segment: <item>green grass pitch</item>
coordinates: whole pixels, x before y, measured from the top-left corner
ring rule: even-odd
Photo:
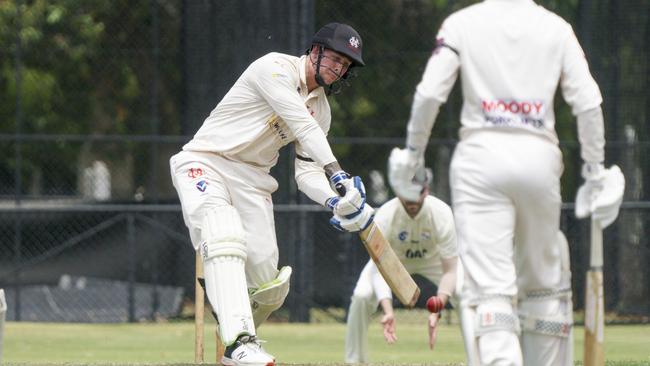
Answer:
[[[138,324],[77,324],[8,322],[5,327],[3,361],[4,365],[37,365],[52,364],[83,365],[95,364],[128,365],[138,364],[143,365],[190,365],[193,361],[194,331],[193,322],[146,323]],[[338,323],[317,323],[307,324],[285,323],[268,323],[259,329],[260,338],[268,340],[264,347],[277,358],[279,364],[309,364],[332,365],[342,364],[345,325]],[[372,364],[391,364],[410,365],[417,364],[440,365],[462,364],[464,360],[463,346],[458,324],[443,324],[440,329],[438,342],[434,351],[428,350],[426,325],[404,322],[397,324],[398,343],[391,345],[385,345],[378,322],[374,321],[369,331],[370,355]],[[606,355],[609,365],[650,365],[650,326],[646,325],[606,326]],[[214,324],[206,324],[206,363],[215,364]],[[575,327],[575,351],[576,365],[582,360],[583,328]]]

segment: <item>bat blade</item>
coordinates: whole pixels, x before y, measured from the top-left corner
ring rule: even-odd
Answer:
[[[604,366],[604,305],[603,272],[602,270],[603,258],[602,230],[596,220],[592,220],[591,225],[591,241],[590,268],[586,274],[585,301],[585,317],[584,366]]]
[[[410,307],[414,306],[420,294],[420,289],[403,265],[395,253],[379,228],[373,223],[360,233],[360,238],[373,261],[395,295],[403,305]]]

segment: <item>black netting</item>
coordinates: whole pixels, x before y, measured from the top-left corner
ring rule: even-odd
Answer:
[[[363,177],[369,190],[369,199],[377,204],[386,200],[385,163],[391,148],[402,144],[413,92],[434,44],[435,33],[446,15],[474,1],[381,0],[369,2],[339,0],[113,1],[109,2],[72,0],[53,2],[11,0],[0,2],[0,260],[0,288],[7,290],[9,320],[132,321],[180,316],[193,298],[194,256],[169,176],[168,159],[188,140],[247,64],[268,51],[303,54],[314,31],[330,20],[352,24],[363,37],[365,66],[341,93],[330,98],[333,115],[330,137],[336,155],[347,170]],[[650,3],[641,1],[586,0],[569,2],[545,0],[538,3],[560,14],[574,26],[604,97],[603,107],[607,129],[607,164],[619,164],[627,179],[625,199],[619,220],[605,231],[605,286],[607,311],[620,320],[647,321],[650,315],[650,244],[646,235],[650,217],[650,197],[646,187],[650,177],[650,134],[648,119],[650,114],[649,25]],[[281,263],[295,267],[291,293],[278,318],[307,322],[313,309],[326,310],[334,319],[343,319],[341,309],[346,307],[357,277],[368,257],[355,235],[339,234],[328,225],[329,214],[298,194],[293,179],[293,150],[285,148],[273,173],[281,187],[274,196]],[[571,202],[581,181],[579,152],[574,119],[559,93],[556,101],[557,128],[564,157],[562,228],[571,246],[575,308],[581,310],[589,241],[588,222],[574,219]],[[460,92],[458,84],[440,113],[426,158],[434,170],[434,193],[449,203],[448,166],[457,138]]]

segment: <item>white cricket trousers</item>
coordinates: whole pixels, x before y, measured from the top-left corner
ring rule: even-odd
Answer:
[[[493,365],[564,365],[571,356],[571,337],[565,338],[538,335],[527,328],[519,340],[517,319],[526,312],[535,311],[543,319],[562,317],[561,322],[571,323],[570,311],[561,306],[570,307],[570,302],[551,298],[529,302],[539,294],[559,294],[571,284],[566,242],[559,232],[561,200],[560,179],[563,169],[561,152],[555,144],[543,137],[520,131],[498,129],[476,131],[463,138],[455,150],[450,169],[450,177],[459,251],[466,274],[463,296],[474,307],[477,320],[463,319],[480,327],[499,325],[502,329],[494,329],[476,339],[481,363]],[[519,311],[506,303],[515,304],[517,300],[521,301]],[[472,348],[473,338],[465,341]]]
[[[218,206],[231,205],[238,211],[244,228],[247,251],[247,259],[245,267],[247,287],[256,288],[275,279],[278,273],[278,252],[271,195],[278,187],[277,182],[267,172],[244,163],[229,160],[218,154],[204,152],[182,151],[169,159],[173,183],[178,193],[182,208],[185,223],[189,230],[192,243],[196,251],[201,241],[201,226],[207,208]]]
[[[558,239],[561,206],[560,179],[563,169],[562,156],[558,147],[543,137],[524,132],[509,130],[482,130],[470,134],[459,143],[452,158],[450,174],[453,207],[456,223],[459,252],[466,273],[465,294],[471,299],[494,295],[516,296],[531,291],[556,290],[566,287],[566,279],[562,271],[563,244]]]

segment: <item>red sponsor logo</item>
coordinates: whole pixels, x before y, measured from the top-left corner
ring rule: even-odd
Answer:
[[[188,173],[188,177],[193,178],[195,178],[203,176],[203,170],[200,168],[189,168]]]
[[[497,99],[499,100],[482,100],[482,108],[485,113],[502,112],[509,112],[515,114],[522,114],[527,115],[532,114],[539,115],[544,112],[544,103],[540,101],[529,101],[507,100]]]

